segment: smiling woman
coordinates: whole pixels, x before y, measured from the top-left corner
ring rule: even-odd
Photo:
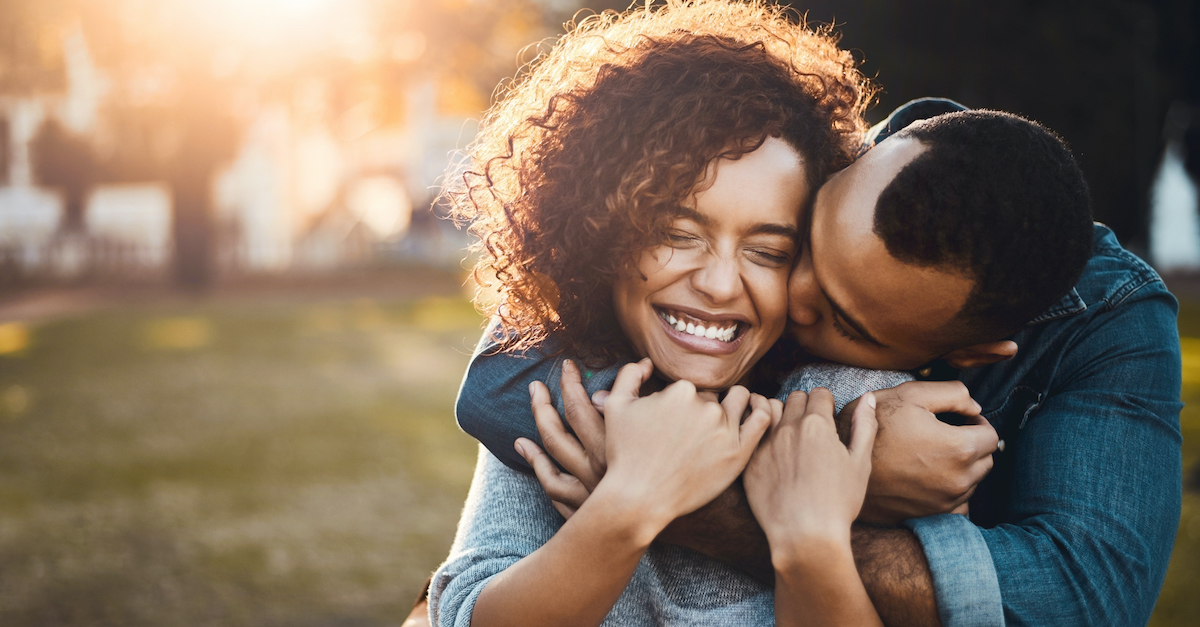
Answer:
[[[430,615],[438,625],[685,624],[766,624],[772,621],[770,592],[744,574],[650,545],[669,522],[711,501],[734,482],[781,404],[747,390],[756,366],[781,337],[787,317],[787,277],[800,248],[800,230],[813,190],[829,173],[850,163],[861,144],[861,112],[870,92],[851,57],[826,34],[793,22],[781,9],[756,2],[679,0],[661,7],[595,16],[578,25],[530,68],[489,112],[471,152],[472,168],[449,194],[458,217],[470,223],[480,242],[479,283],[499,296],[491,326],[465,378],[458,405],[459,425],[497,451],[513,450],[512,438],[492,447],[508,416],[530,414],[528,399],[514,407],[498,404],[511,394],[480,394],[478,389],[512,377],[490,366],[515,353],[507,365],[546,380],[579,376],[569,357],[593,367],[640,360],[621,369],[587,370],[589,385],[614,385],[605,412],[603,477],[587,483],[591,494],[564,523],[535,480],[505,468],[495,456],[482,452],[454,548],[431,582]],[[553,411],[547,386],[535,382],[530,388],[539,424]],[[516,446],[526,462],[541,452],[524,438]],[[683,408],[682,414],[662,415],[653,407]]]

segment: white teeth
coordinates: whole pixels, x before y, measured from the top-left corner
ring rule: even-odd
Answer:
[[[725,342],[731,342],[737,333],[738,323],[734,322],[726,323],[732,325],[727,328],[720,329],[715,322],[712,326],[705,326],[678,318],[674,315],[664,311],[661,315],[666,322],[677,331],[687,333],[697,337],[709,339],[718,339]]]

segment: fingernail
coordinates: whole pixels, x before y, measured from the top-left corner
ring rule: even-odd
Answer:
[[[522,457],[526,456],[525,450],[520,440],[514,441],[514,448]]]
[[[536,391],[535,384],[537,382],[531,382],[528,387],[531,398],[532,399],[535,395]]]
[[[875,409],[876,405],[876,400],[873,393],[868,393],[865,398],[864,401],[869,408]]]
[[[563,363],[563,368],[564,372],[570,372],[572,373],[576,371],[576,367],[572,360],[566,358]]]

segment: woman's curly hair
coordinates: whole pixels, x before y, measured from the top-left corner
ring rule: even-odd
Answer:
[[[471,165],[458,184],[445,192],[457,220],[470,221],[481,257],[473,272],[481,290],[499,294],[489,314],[499,316],[507,349],[533,346],[554,332],[561,350],[594,363],[609,363],[629,350],[610,301],[613,282],[645,249],[663,242],[664,230],[703,179],[708,163],[719,157],[736,158],[756,149],[769,135],[783,138],[804,157],[810,186],[815,189],[829,173],[850,164],[859,151],[865,125],[861,114],[874,93],[851,54],[838,48],[828,29],[809,29],[800,17],[760,0],[669,0],[662,6],[592,15],[570,27],[549,52],[531,61],[486,115],[470,149]]]

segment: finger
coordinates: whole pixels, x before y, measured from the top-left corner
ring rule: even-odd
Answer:
[[[978,415],[983,408],[971,397],[969,391],[965,385],[958,381],[923,381],[905,383],[899,386],[905,399],[910,401],[934,413],[952,412],[968,416]]]
[[[571,474],[583,482],[589,489],[594,487],[599,481],[586,451],[577,439],[566,430],[556,410],[551,403],[548,389],[540,380],[530,384],[531,406],[535,422],[546,452],[556,460]]]
[[[872,452],[877,432],[878,424],[875,416],[876,404],[876,399],[873,393],[867,393],[861,399],[852,416],[851,431],[851,440],[848,448],[851,456],[862,462],[870,462]]]
[[[808,400],[808,393],[797,390],[790,393],[785,404],[783,413],[781,417],[781,421],[788,421],[799,420],[806,413]]]
[[[724,398],[720,403],[725,415],[726,420],[728,425],[736,425],[741,424],[743,416],[745,416],[747,407],[751,399],[751,394],[744,386],[736,385],[729,389]]]
[[[551,500],[551,503],[555,510],[565,519],[570,519],[578,509],[560,502]]]
[[[751,411],[739,428],[739,440],[743,457],[743,462],[747,462],[766,433],[773,423],[771,402],[761,395],[755,394],[750,397],[749,403]]]
[[[826,388],[820,387],[814,389],[809,393],[807,406],[805,414],[810,415],[819,415],[826,418],[832,423],[833,419],[835,404],[832,393]]]
[[[777,426],[782,418],[784,410],[784,403],[776,399],[769,399],[769,405],[771,413],[771,429]]]
[[[955,433],[961,437],[964,450],[971,451],[976,458],[990,457],[998,448],[999,436],[995,429],[985,418],[978,424],[965,425],[952,427]]]
[[[562,390],[566,422],[570,425],[583,449],[590,458],[599,465],[603,467],[604,430],[602,417],[593,405],[582,382],[579,370],[573,360],[564,360],[562,372]]]
[[[619,407],[623,407],[639,397],[640,389],[653,373],[653,365],[647,357],[638,362],[625,365],[619,371],[610,394],[605,403],[606,410],[610,412]]]
[[[601,390],[592,395],[592,403],[596,410],[602,414],[603,414],[606,400],[611,393],[607,390]]]
[[[576,478],[568,474],[561,472],[548,455],[532,441],[520,437],[515,443],[515,448],[526,460],[534,470],[535,476],[546,494],[554,501],[558,501],[576,508],[582,504],[590,493],[584,487]]]

